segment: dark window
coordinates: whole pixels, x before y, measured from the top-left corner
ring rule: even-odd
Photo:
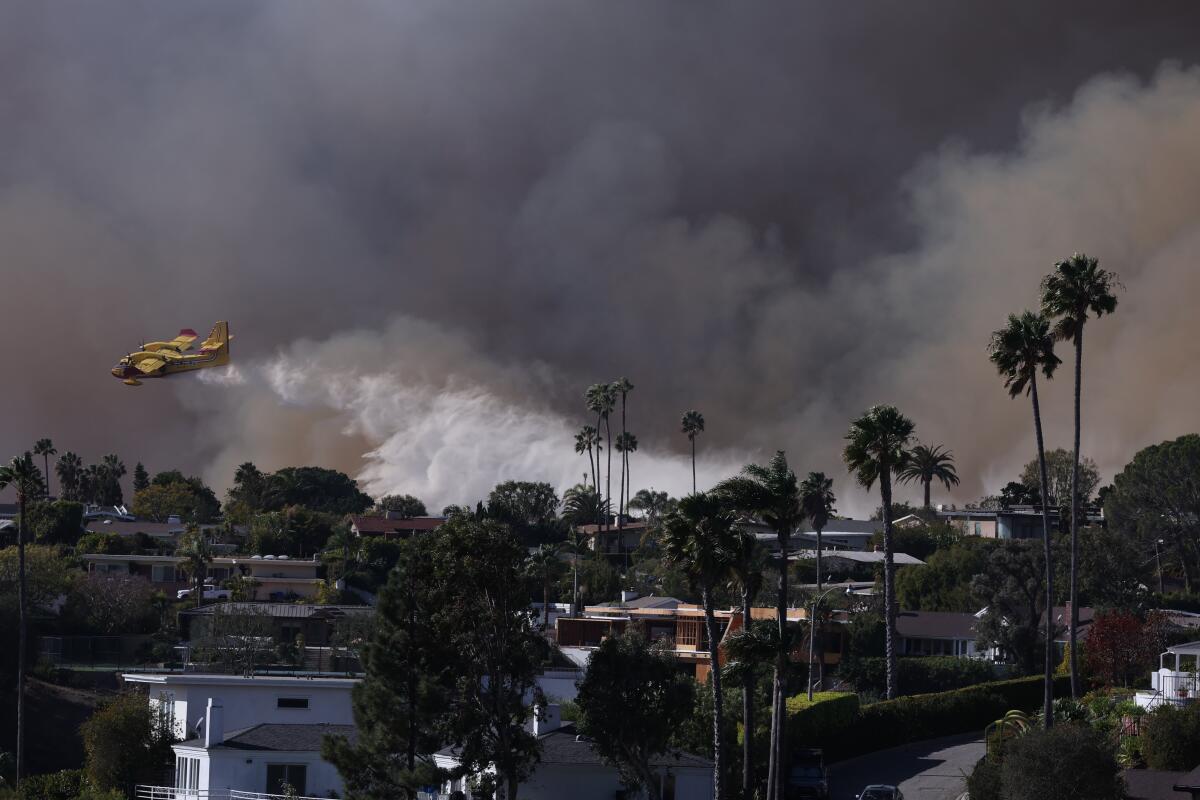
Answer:
[[[277,708],[284,709],[309,709],[309,698],[281,697],[277,699]]]
[[[306,765],[300,764],[268,764],[266,794],[281,794],[304,795],[306,791]]]

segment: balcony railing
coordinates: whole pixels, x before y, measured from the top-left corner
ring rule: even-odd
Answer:
[[[1197,699],[1200,695],[1200,678],[1194,673],[1165,671],[1159,671],[1151,673],[1151,683],[1152,689],[1159,691],[1165,699],[1174,701],[1190,699]]]
[[[134,800],[325,800],[322,798],[303,796],[263,793],[238,790],[202,790],[160,786],[138,785],[135,789]]]

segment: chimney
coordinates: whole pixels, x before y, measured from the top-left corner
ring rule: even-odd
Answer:
[[[209,698],[207,704],[204,731],[204,747],[208,749],[222,743],[224,734],[223,727],[223,708],[219,698]]]
[[[562,727],[561,708],[559,704],[551,703],[535,706],[534,711],[532,733],[537,737]]]
[[[634,590],[622,590],[620,593],[620,601],[622,604],[630,602],[639,598],[639,593]]]

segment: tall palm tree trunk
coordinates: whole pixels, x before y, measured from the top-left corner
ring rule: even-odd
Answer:
[[[883,463],[879,476],[882,505],[883,526],[885,555],[884,564],[885,623],[886,695],[887,699],[894,699],[898,693],[897,679],[896,620],[895,569],[893,554],[891,466]]]
[[[816,528],[816,556],[817,586],[817,591],[820,592],[823,588],[822,565],[822,529]]]
[[[1070,551],[1070,563],[1069,594],[1070,598],[1069,641],[1069,661],[1071,690],[1072,698],[1079,698],[1079,683],[1077,661],[1077,633],[1079,616],[1077,591],[1078,557],[1079,476],[1081,425],[1081,372],[1084,325],[1078,327],[1075,339],[1074,443],[1073,448],[1073,466],[1071,488]]]
[[[579,612],[579,593],[578,570],[579,547],[578,526],[573,524],[573,536],[574,542],[572,556],[573,582],[572,607],[572,616],[578,616]]]
[[[49,453],[44,451],[43,455],[44,461],[44,478],[46,499],[49,500],[50,496],[49,476],[50,474],[48,464],[48,459]]]
[[[18,786],[24,775],[25,679],[27,639],[27,592],[25,556],[26,498],[23,487],[18,496],[20,518],[18,526],[18,605],[19,619],[18,642],[17,695],[16,780]]]
[[[607,458],[606,491],[607,507],[604,516],[606,530],[609,526],[609,522],[611,510],[611,456],[612,450],[611,427],[610,419],[607,415],[605,418],[606,440],[608,449]]]
[[[923,508],[926,509],[931,508],[931,479],[924,479],[923,484],[924,497]]]
[[[1049,729],[1053,724],[1054,628],[1053,623],[1054,594],[1053,589],[1053,566],[1052,547],[1047,498],[1048,497],[1046,467],[1043,436],[1038,395],[1036,383],[1036,373],[1030,377],[1030,391],[1033,409],[1041,488],[1041,509],[1043,524],[1045,568],[1046,572],[1046,620],[1045,643],[1043,708],[1045,728]]]
[[[783,700],[786,690],[786,680],[788,665],[788,646],[786,641],[788,556],[790,531],[785,528],[778,531],[779,555],[777,594],[777,619],[779,642],[772,687],[773,706],[770,739],[770,752],[768,786],[768,798],[782,800],[784,765],[784,721],[782,716]]]
[[[691,439],[693,484],[693,493],[695,493],[697,484],[696,479],[696,456],[695,437],[694,435],[690,437]]]
[[[756,683],[753,667],[745,668],[743,679],[743,764],[742,797],[747,800],[753,797],[754,781],[753,754],[754,722],[754,699]],[[751,624],[751,609],[753,600],[747,587],[743,586],[741,594],[743,626],[748,632]]]
[[[703,589],[703,599],[706,631],[709,641],[710,663],[710,673],[713,690],[713,741],[714,755],[713,778],[713,800],[721,800],[723,796],[722,787],[724,768],[724,717],[723,690],[719,660],[719,639],[711,587],[706,585]]]

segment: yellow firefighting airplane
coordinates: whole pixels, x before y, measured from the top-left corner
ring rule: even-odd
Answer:
[[[139,378],[161,377],[206,368],[226,365],[230,362],[229,343],[234,337],[228,333],[228,322],[221,321],[216,323],[196,354],[183,354],[199,336],[194,330],[184,328],[174,340],[144,343],[140,350],[123,357],[111,371],[112,375],[131,387],[141,385]]]

